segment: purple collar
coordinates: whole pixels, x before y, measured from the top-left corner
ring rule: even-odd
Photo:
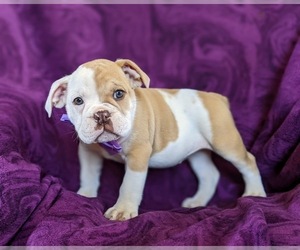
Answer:
[[[106,149],[108,152],[109,153],[112,155],[120,153],[122,150],[122,148],[116,140],[115,140],[107,142],[99,143],[99,145]],[[61,121],[66,122],[70,122],[70,120],[67,114],[63,114],[60,119]]]

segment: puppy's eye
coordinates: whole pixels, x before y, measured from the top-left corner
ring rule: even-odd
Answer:
[[[116,90],[113,94],[113,98],[116,100],[120,100],[123,99],[125,92],[122,90]]]
[[[78,105],[82,105],[84,102],[82,98],[81,97],[77,97],[73,100],[73,104]]]

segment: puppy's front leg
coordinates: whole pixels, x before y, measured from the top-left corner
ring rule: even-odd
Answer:
[[[102,168],[103,159],[102,158],[96,150],[93,150],[92,145],[87,145],[80,141],[79,145],[78,152],[80,164],[80,188],[77,193],[83,196],[90,197],[97,197],[97,192],[100,185],[100,176]]]
[[[126,170],[122,185],[121,185],[119,193],[119,197],[115,205],[106,211],[105,217],[111,220],[126,220],[138,216],[138,209],[141,202],[143,192],[147,174],[149,160],[151,152],[151,147],[148,145],[141,145],[130,152],[126,158]]]

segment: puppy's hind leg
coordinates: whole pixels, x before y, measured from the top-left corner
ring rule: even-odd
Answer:
[[[196,193],[193,197],[187,198],[183,201],[182,206],[185,207],[191,208],[199,206],[205,206],[210,200],[214,194],[219,180],[220,175],[218,170],[212,161],[211,156],[211,152],[206,150],[202,150],[195,153],[188,157],[188,160],[198,180],[198,189]]]
[[[245,183],[245,188],[244,192],[242,196],[257,196],[266,197],[266,194],[264,189],[259,171],[257,166],[256,163],[255,157],[244,149],[243,155],[242,152],[239,156],[232,154],[229,153],[231,152],[227,152],[219,151],[218,154],[220,155],[225,159],[231,162],[239,171],[242,175]],[[243,150],[243,147],[240,147],[241,151]]]
[[[242,175],[245,182],[245,191],[243,195],[244,196],[252,195],[265,197],[266,195],[258,168],[256,164],[255,157],[247,151],[240,135],[235,125],[235,123],[226,100],[224,103],[224,98],[217,94],[201,93],[201,98],[207,110],[210,110],[209,114],[211,123],[211,128],[212,136],[207,138],[207,139],[211,145],[213,151],[232,163],[239,171]]]
[[[266,195],[262,182],[260,174],[256,162],[255,157],[251,153],[247,151],[243,143],[242,139],[235,126],[232,119],[228,119],[223,122],[224,126],[220,129],[215,131],[215,139],[212,147],[214,151],[225,159],[233,164],[239,171],[242,175],[245,183],[245,190],[243,196],[258,196],[265,197]],[[232,129],[226,131],[223,129],[227,127]],[[226,116],[229,118],[231,116]]]

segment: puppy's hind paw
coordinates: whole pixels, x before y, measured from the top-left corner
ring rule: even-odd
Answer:
[[[110,208],[105,212],[104,216],[108,219],[111,220],[115,220],[122,221],[130,219],[135,217],[139,214],[138,213],[137,209],[130,209],[123,207],[119,207],[115,206]]]
[[[253,190],[249,191],[249,190],[245,192],[244,192],[243,196],[242,194],[243,197],[248,196],[265,197],[267,197],[267,196],[264,190]]]
[[[207,205],[205,204],[204,204],[202,200],[197,197],[189,197],[191,198],[186,198],[182,203],[182,207],[189,208],[193,208]]]
[[[97,197],[97,191],[91,188],[82,187],[77,191],[77,195],[78,193],[79,195],[91,198]]]

